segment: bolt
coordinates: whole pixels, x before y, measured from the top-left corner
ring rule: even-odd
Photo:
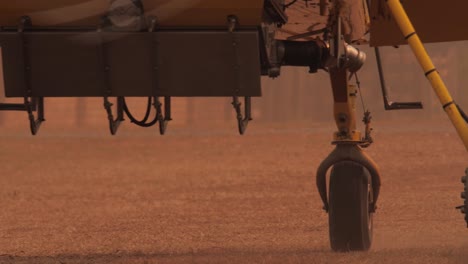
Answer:
[[[347,121],[347,117],[346,114],[341,113],[341,114],[338,115],[338,119],[340,123],[345,123]]]

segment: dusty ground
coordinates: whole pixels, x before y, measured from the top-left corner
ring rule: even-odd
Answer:
[[[108,136],[105,130],[61,131],[44,126],[39,136],[30,137],[25,123],[22,130],[3,129],[0,133],[0,156],[2,172],[0,179],[0,263],[237,263],[241,262],[276,263],[468,263],[468,231],[461,214],[453,208],[461,204],[460,193],[463,189],[460,179],[468,162],[466,153],[452,129],[444,129],[433,124],[424,124],[419,126],[387,123],[376,127],[376,142],[368,151],[381,166],[383,177],[382,195],[375,219],[374,245],[369,253],[334,253],[329,250],[327,215],[323,212],[315,186],[314,173],[319,163],[333,148],[329,143],[332,127],[318,128],[317,124],[262,125],[253,123],[245,137],[238,136],[232,124],[210,130],[203,128],[172,127],[167,136],[161,137],[152,131],[123,128],[117,137]]]

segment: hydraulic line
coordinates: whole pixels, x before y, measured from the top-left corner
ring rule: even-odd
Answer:
[[[426,51],[411,22],[402,5],[399,0],[386,0],[386,1],[393,16],[423,70],[426,76],[430,82],[444,109],[451,121],[464,144],[466,149],[468,150],[468,125],[462,115],[435,67],[432,61]]]
[[[148,100],[146,112],[144,118],[141,120],[137,120],[131,113],[126,103],[125,98],[123,98],[123,109],[126,115],[128,116],[132,123],[142,127],[150,127],[156,124],[158,120],[158,115],[156,115],[154,119],[150,122],[148,122],[149,116],[151,112],[151,97],[148,97]]]
[[[468,116],[466,114],[458,104],[456,105],[460,113],[465,121],[466,122],[468,123]]]

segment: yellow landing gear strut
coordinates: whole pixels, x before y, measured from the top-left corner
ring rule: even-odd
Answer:
[[[468,151],[468,125],[466,120],[462,117],[462,113],[459,108],[453,100],[449,92],[426,51],[411,22],[402,5],[399,0],[386,0],[386,1],[393,16],[414,54],[431,84],[443,107],[455,128],[465,147]],[[467,180],[468,169],[462,179],[465,186],[465,190],[461,196],[465,201],[464,205],[457,207],[462,213],[466,214],[465,219],[468,225],[468,215],[467,188],[468,187]]]

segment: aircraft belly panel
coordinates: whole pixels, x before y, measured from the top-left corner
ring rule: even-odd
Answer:
[[[165,31],[153,33],[103,33],[89,32],[85,33],[57,32],[28,32],[23,35],[13,32],[0,32],[0,43],[3,59],[3,71],[5,87],[6,97],[22,97],[28,95],[39,97],[70,97],[125,96],[261,96],[259,40],[257,31],[244,31],[232,33],[221,31]]]
[[[468,28],[464,25],[468,24],[468,1],[450,0],[443,1],[435,0],[401,0],[402,4],[422,41],[426,43],[437,42],[468,40]],[[392,17],[384,0],[372,0],[371,9],[371,26],[370,33],[371,37],[370,41],[372,46],[389,46],[406,44],[405,40]]]
[[[260,25],[263,11],[263,0],[238,0],[234,1],[226,0],[142,0],[145,10],[145,15],[153,15],[158,17],[159,25],[163,27],[226,27],[226,17],[229,15],[235,15],[239,18],[240,26],[256,26]],[[99,18],[107,12],[109,5],[109,0],[17,0],[13,1],[1,1],[0,6],[0,26],[17,26],[21,16],[30,16],[35,26],[94,26],[100,23]]]

